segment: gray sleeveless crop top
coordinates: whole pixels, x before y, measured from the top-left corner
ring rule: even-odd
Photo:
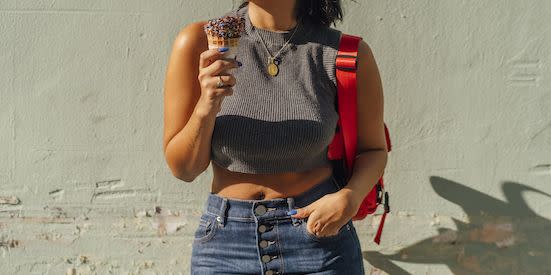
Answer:
[[[328,27],[305,23],[301,23],[289,43],[279,54],[279,72],[275,77],[267,74],[268,54],[257,34],[261,36],[273,56],[289,38],[295,29],[283,32],[276,32],[256,28],[251,24],[247,5],[233,9],[223,15],[239,15],[245,18],[245,31],[241,37],[237,52],[237,59],[244,65],[233,70],[233,74],[236,79],[233,95],[225,97],[222,102],[221,111],[217,114],[211,142],[211,161],[231,171],[245,173],[260,174],[304,171],[329,164],[327,156],[328,146],[332,140],[337,126],[338,114],[335,107],[337,88],[335,70],[335,60],[340,40],[341,31]]]

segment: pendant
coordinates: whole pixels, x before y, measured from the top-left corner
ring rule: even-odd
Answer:
[[[274,58],[269,57],[268,68],[268,72],[271,76],[275,76],[277,75],[279,70],[277,65],[275,64],[274,59]]]

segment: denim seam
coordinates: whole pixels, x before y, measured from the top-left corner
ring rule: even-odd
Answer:
[[[365,271],[365,267],[363,263],[363,260],[361,244],[359,240],[359,236],[357,234],[355,227],[352,227],[350,231],[351,231],[351,234],[357,246],[357,251],[359,251],[359,256],[361,263],[361,269],[364,273]]]
[[[214,216],[214,217],[218,216],[218,214],[210,212],[211,211],[205,211],[205,215],[206,214],[210,216]]]
[[[237,217],[233,217],[229,216],[228,215],[227,220],[243,221],[254,221],[254,219],[253,218]]]
[[[281,250],[281,242],[279,236],[279,221],[276,221],[276,233],[278,244],[278,249],[281,265],[281,270],[277,272],[281,273],[279,274],[284,274],[285,270],[284,269],[284,263],[283,256]]]
[[[254,221],[254,218],[243,217],[239,217],[227,216],[227,220],[232,220],[249,221]],[[209,211],[205,211],[205,212],[207,215],[216,217],[219,215],[217,214]]]
[[[216,232],[218,228],[218,223],[215,223],[214,217],[211,217],[207,226],[211,228],[210,229],[211,231],[206,235],[202,236],[199,238],[194,238],[193,241],[195,243],[204,243],[212,239],[217,232]]]

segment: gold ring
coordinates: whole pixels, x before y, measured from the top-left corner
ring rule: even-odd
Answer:
[[[218,83],[217,84],[217,88],[221,88],[225,86],[224,85],[223,81],[221,77],[221,75],[219,75],[219,79],[220,79]]]

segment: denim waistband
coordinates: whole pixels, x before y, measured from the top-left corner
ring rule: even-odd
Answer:
[[[276,217],[287,216],[287,211],[296,208],[303,207],[313,202],[326,194],[335,192],[341,189],[341,187],[333,175],[331,175],[309,189],[295,196],[283,198],[278,198],[263,200],[247,200],[225,197],[209,192],[204,208],[206,210],[206,214],[219,216],[229,220],[234,220],[253,221],[255,218],[260,219],[268,219]],[[259,205],[263,205],[267,211],[259,215],[255,210]]]

